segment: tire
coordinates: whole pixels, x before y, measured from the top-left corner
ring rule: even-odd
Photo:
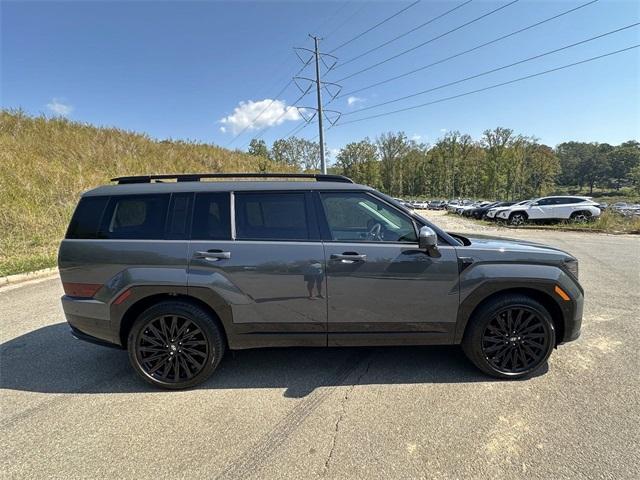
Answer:
[[[576,211],[578,212],[573,212],[570,217],[571,220],[575,223],[584,223],[588,222],[591,218],[591,213],[587,211]]]
[[[462,344],[463,350],[472,363],[483,372],[494,377],[504,379],[519,379],[528,377],[545,364],[556,344],[555,328],[551,317],[545,306],[525,295],[513,294],[499,297],[489,301],[478,310],[468,322]],[[508,322],[511,322],[512,329],[507,333]]]
[[[137,374],[147,382],[155,386],[175,390],[189,388],[204,382],[218,366],[224,354],[225,348],[224,337],[216,321],[208,312],[193,304],[181,301],[168,301],[154,305],[142,313],[134,323],[128,336],[128,349],[130,362]]]
[[[509,224],[513,226],[518,226],[523,225],[527,222],[528,218],[526,214],[521,212],[514,212],[516,213],[512,213],[509,217]]]

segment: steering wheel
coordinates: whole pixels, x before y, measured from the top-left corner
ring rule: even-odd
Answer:
[[[382,234],[381,236],[382,229],[382,225],[379,223],[375,223],[370,229],[367,234],[367,238],[370,240],[378,241],[382,241]]]

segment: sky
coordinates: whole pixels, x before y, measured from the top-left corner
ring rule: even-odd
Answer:
[[[315,86],[306,79],[315,77],[313,62],[304,67],[310,53],[299,49],[300,61],[293,47],[314,48],[309,34],[320,36],[320,51],[337,56],[337,63],[328,55],[321,67],[325,108],[342,114],[333,128],[325,119],[325,142],[333,157],[344,144],[390,131],[402,131],[417,142],[432,143],[447,132],[457,130],[479,138],[485,129],[503,126],[521,134],[534,136],[550,146],[569,140],[615,143],[640,138],[640,47],[561,70],[468,95],[459,95],[640,44],[640,25],[583,44],[484,75],[480,74],[640,22],[640,1],[601,0],[563,16],[468,53],[448,58],[591,1],[510,0],[392,1],[199,1],[195,2],[109,1],[0,1],[1,32],[0,103],[3,108],[20,108],[33,115],[62,116],[77,121],[141,132],[158,139],[185,139],[244,149],[253,136],[262,136],[268,144],[290,133],[312,116],[316,105]],[[296,135],[317,140],[316,118]],[[436,62],[430,67],[381,85],[355,91]],[[430,105],[352,123],[347,122],[426,103]],[[298,74],[297,84],[308,93],[298,103],[302,111],[291,105],[303,94],[291,79]],[[423,94],[377,107],[375,105],[426,90]],[[337,114],[330,110],[326,116],[335,121]],[[445,86],[470,76],[475,78]]]

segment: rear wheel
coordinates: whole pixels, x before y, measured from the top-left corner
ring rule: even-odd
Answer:
[[[490,301],[479,310],[469,322],[462,344],[463,349],[468,358],[482,371],[492,376],[507,379],[516,379],[529,376],[542,366],[548,359],[555,344],[555,330],[550,314],[539,302],[522,295],[506,295]]]
[[[146,381],[156,386],[171,389],[181,389],[191,387],[203,382],[211,375],[218,365],[224,353],[224,343],[222,334],[217,324],[210,314],[198,306],[185,302],[174,301],[160,303],[143,312],[133,325],[128,337],[128,347],[130,362],[137,373]]]
[[[588,222],[591,218],[591,213],[587,211],[577,211],[579,212],[574,212],[572,213],[570,218],[573,222],[578,223],[584,223]]]

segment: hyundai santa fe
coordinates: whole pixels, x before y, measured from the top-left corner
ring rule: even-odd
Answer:
[[[341,176],[305,174],[196,174],[122,177],[82,195],[60,247],[58,263],[64,291],[62,306],[74,337],[127,350],[133,368],[147,383],[174,390],[200,384],[213,373],[227,350],[292,346],[315,347],[460,344],[470,360],[484,373],[507,380],[529,376],[541,367],[557,345],[577,339],[580,333],[584,291],[578,282],[578,262],[571,254],[545,245],[476,235],[468,237],[444,231],[382,193]]]

